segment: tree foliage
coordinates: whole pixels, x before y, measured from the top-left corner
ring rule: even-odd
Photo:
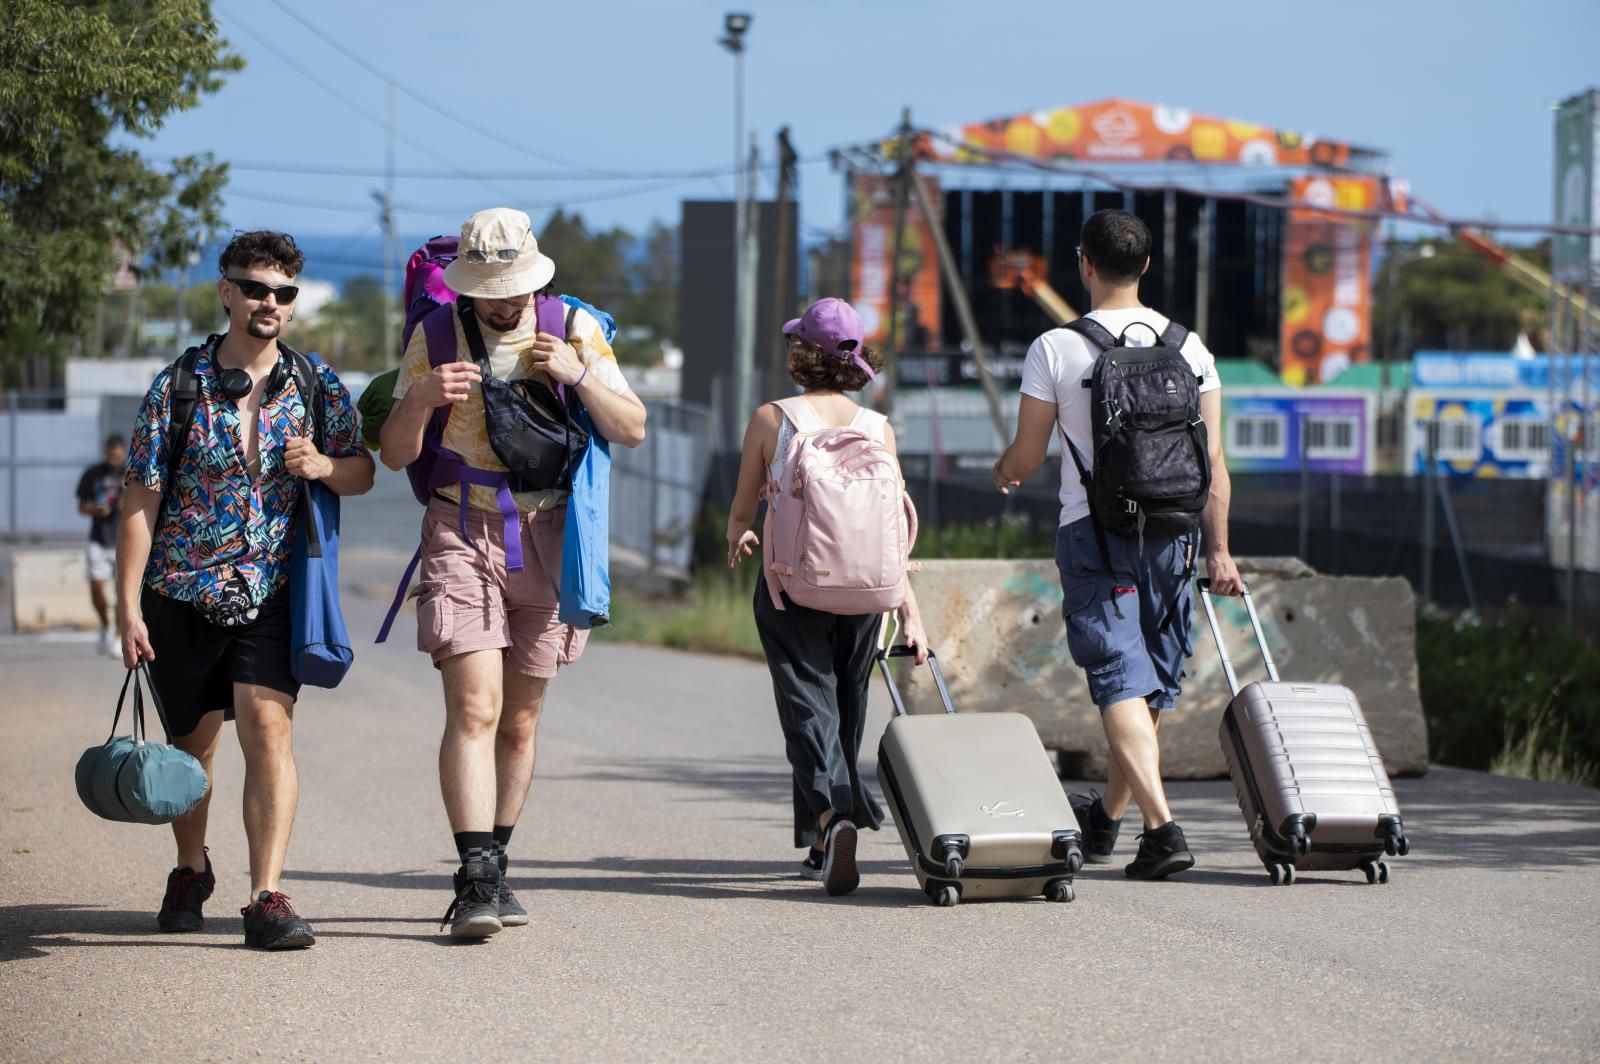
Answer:
[[[1514,278],[1511,274],[1460,240],[1436,240],[1389,246],[1375,276],[1373,338],[1378,350],[1390,350],[1394,359],[1407,360],[1415,350],[1510,351],[1519,331],[1526,331],[1535,345],[1540,346],[1546,323],[1546,299]],[[1538,266],[1548,264],[1548,242],[1531,248],[1511,249]]]
[[[158,169],[125,142],[153,136],[171,114],[192,108],[221,85],[222,76],[243,66],[219,36],[209,0],[6,0],[5,18],[0,20],[0,248],[28,267],[0,272],[0,359],[17,356],[18,342],[85,333],[123,248],[147,271],[177,265],[221,229],[220,195],[227,171],[207,154],[179,158]]]

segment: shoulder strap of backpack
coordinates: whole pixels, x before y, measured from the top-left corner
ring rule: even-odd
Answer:
[[[863,406],[858,412],[851,424],[857,429],[880,443],[886,443],[885,428],[889,420],[883,413]]]
[[[788,398],[777,400],[776,404],[793,425],[797,435],[813,434],[824,430],[828,427],[803,396],[793,396]]]
[[[291,369],[307,409],[312,425],[312,438],[319,452],[325,453],[326,427],[325,395],[323,390],[321,377],[316,365],[320,360],[315,354],[308,356],[280,342],[283,353],[290,359]]]
[[[189,349],[171,364],[172,373],[169,389],[169,416],[168,421],[166,474],[163,484],[163,496],[169,493],[175,484],[199,396],[200,383],[196,370],[203,346]]]
[[[1188,329],[1174,321],[1169,321],[1169,325],[1160,333],[1160,344],[1175,349],[1181,349],[1190,334]]]
[[[1119,340],[1097,321],[1087,317],[1080,317],[1067,323],[1062,327],[1080,334],[1101,352],[1117,346]]]
[[[421,323],[424,331],[430,366],[435,367],[452,363],[457,360],[456,338],[452,305],[445,304],[426,314]]]

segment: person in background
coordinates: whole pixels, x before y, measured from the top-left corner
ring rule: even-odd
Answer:
[[[822,881],[828,895],[848,894],[860,884],[855,856],[858,828],[879,829],[884,814],[859,775],[857,763],[864,732],[870,676],[884,614],[843,615],[802,607],[782,592],[783,606],[775,605],[766,578],[756,580],[753,612],[772,680],[777,710],[793,775],[794,846],[809,848],[800,875]],[[816,429],[850,426],[878,440],[893,454],[896,450],[895,434],[885,415],[860,406],[850,395],[874,381],[883,364],[881,355],[865,345],[861,318],[843,299],[825,298],[787,325],[789,375],[801,389]],[[764,485],[779,480],[791,445],[800,429],[774,401],[758,407],[747,427],[736,491],[726,528],[730,570],[752,554],[759,540],[751,529]],[[899,612],[905,643],[915,648],[917,663],[927,661],[926,637],[910,582]],[[861,551],[883,550],[882,544],[862,543]]]
[[[122,489],[122,477],[127,458],[126,440],[121,434],[112,434],[105,439],[103,460],[85,469],[77,485],[76,494],[79,513],[89,517],[90,524],[85,552],[86,574],[92,603],[100,625],[98,652],[104,655],[121,656],[113,622],[110,586],[115,574],[115,547]]]

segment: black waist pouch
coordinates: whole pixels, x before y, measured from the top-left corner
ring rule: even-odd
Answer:
[[[481,383],[490,445],[498,458],[509,470],[512,491],[570,490],[572,466],[588,445],[588,433],[578,425],[565,404],[543,384],[532,380],[505,381],[485,375]]]
[[[570,406],[577,400],[563,389],[558,393],[536,380],[525,379],[509,381],[494,377],[470,299],[458,299],[457,308],[470,353],[480,368],[488,438],[492,450],[509,471],[510,487],[513,492],[570,490],[573,468],[589,442],[589,434],[577,424]]]

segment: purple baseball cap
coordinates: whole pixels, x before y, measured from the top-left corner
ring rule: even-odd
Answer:
[[[785,334],[794,335],[829,354],[850,359],[867,374],[870,380],[877,381],[877,375],[861,356],[860,352],[864,345],[864,327],[857,311],[845,300],[833,297],[818,300],[808,308],[802,317],[790,321],[782,328]]]

